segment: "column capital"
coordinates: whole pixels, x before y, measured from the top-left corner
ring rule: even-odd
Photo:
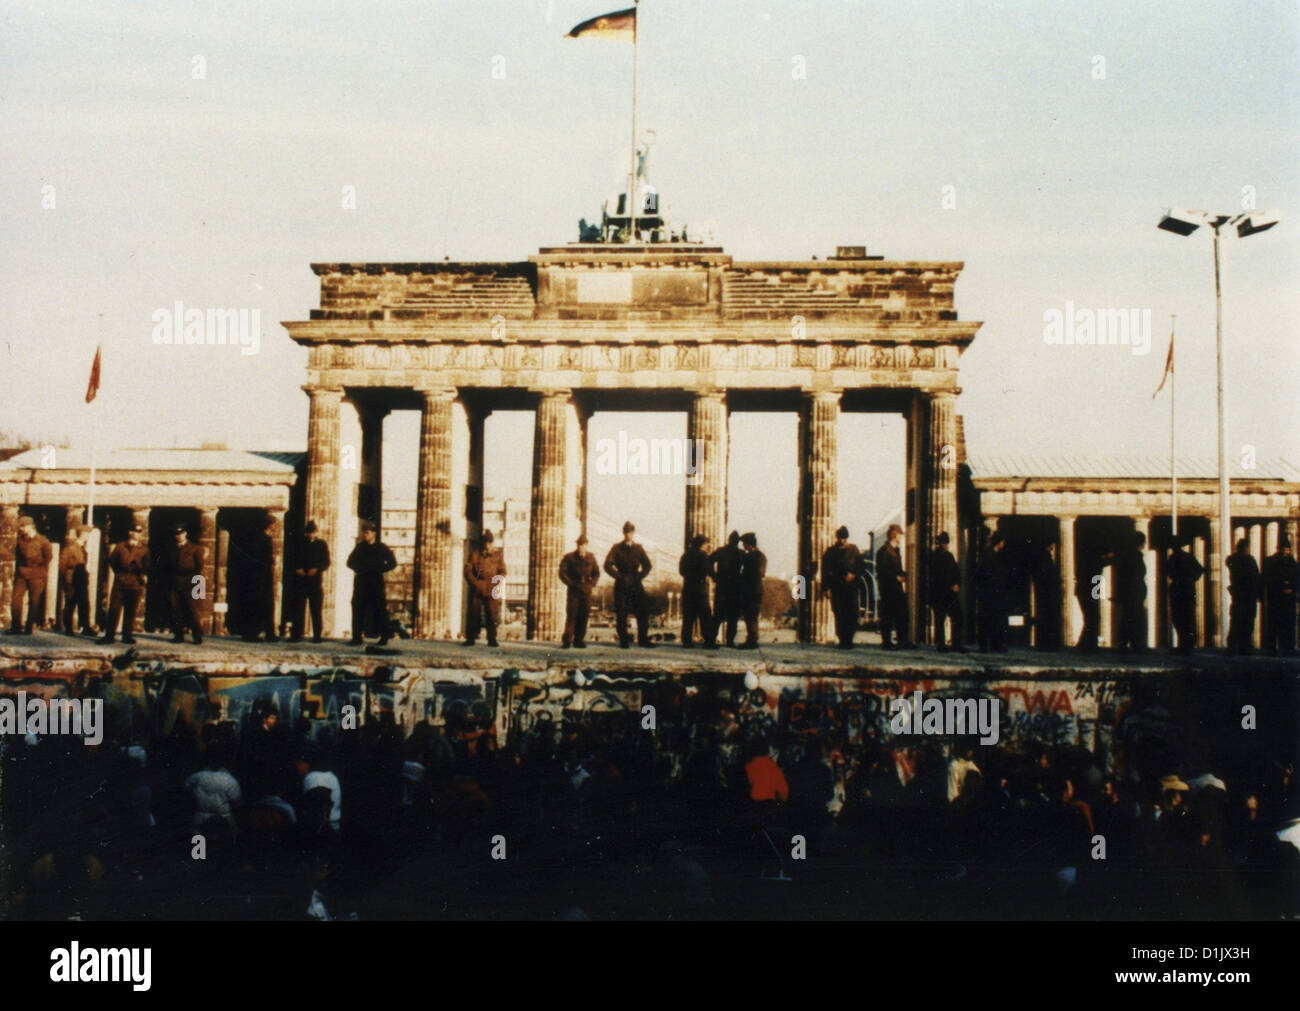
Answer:
[[[333,395],[342,398],[344,391],[342,385],[316,384],[304,384],[300,388],[310,396],[321,395]]]
[[[416,392],[422,396],[426,404],[440,402],[453,402],[459,395],[458,389],[454,387],[429,387],[425,388],[417,388]]]

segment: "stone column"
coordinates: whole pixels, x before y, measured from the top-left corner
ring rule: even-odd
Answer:
[[[1263,525],[1259,522],[1252,522],[1247,525],[1247,535],[1249,540],[1250,552],[1262,572],[1264,565],[1265,556],[1263,548]],[[1263,624],[1264,614],[1267,604],[1266,599],[1260,602],[1256,609],[1256,617],[1252,632],[1252,646],[1259,649],[1263,640]]]
[[[310,397],[308,428],[308,459],[303,520],[314,519],[321,537],[328,545],[331,565],[322,574],[322,618],[327,634],[338,634],[338,623],[334,604],[337,569],[344,564],[346,553],[340,534],[338,491],[339,485],[339,414],[343,393],[341,388],[317,387],[303,387]]]
[[[833,542],[837,521],[838,422],[841,396],[840,392],[803,393],[799,419],[799,451],[800,485],[798,514],[799,534],[798,573],[805,578],[804,599],[798,601],[798,637],[800,642],[835,642],[834,616],[828,599],[821,594],[822,576],[819,567],[822,554]]]
[[[1223,550],[1223,546],[1219,544],[1219,527],[1214,517],[1211,517],[1206,546],[1206,577],[1208,581],[1209,613],[1206,617],[1209,626],[1202,641],[1207,646],[1226,647],[1221,631],[1221,587],[1224,583],[1226,559]]]
[[[1206,551],[1207,539],[1196,535],[1192,541],[1192,553],[1205,570],[1205,575],[1195,583],[1196,605],[1196,642],[1199,647],[1209,645],[1213,640],[1213,633],[1207,638],[1206,631],[1207,618],[1210,611],[1209,600],[1217,593],[1216,584],[1213,580]],[[1214,519],[1210,519],[1211,527]]]
[[[1270,557],[1278,551],[1279,533],[1280,523],[1275,520],[1266,522],[1264,529],[1264,558]]]
[[[568,521],[576,501],[570,502],[567,468],[570,423],[576,421],[570,391],[543,391],[536,410],[532,470],[533,482],[530,519],[529,587],[526,629],[528,639],[554,640],[562,636],[565,596],[557,575],[559,562],[565,552]]]
[[[227,618],[229,602],[228,590],[229,532],[226,528],[219,528],[217,538],[216,576],[217,584],[214,600],[214,611],[212,629],[214,635],[225,635],[227,630]]]
[[[694,394],[689,407],[687,420],[686,497],[683,548],[688,547],[696,533],[709,536],[715,550],[725,544],[726,532],[727,462],[728,452],[728,410],[724,392],[718,389]]]
[[[1162,611],[1163,595],[1161,591],[1163,584],[1163,565],[1159,562],[1158,554],[1152,546],[1155,532],[1153,519],[1146,519],[1141,525],[1146,538],[1146,548],[1144,552],[1146,571],[1145,581],[1146,591],[1147,627],[1145,644],[1148,648],[1158,645],[1159,618]]]
[[[282,508],[271,508],[266,511],[271,524],[268,532],[271,538],[272,556],[273,623],[278,632],[282,633],[284,618],[282,608],[283,598],[285,526],[284,522],[286,510]]]
[[[211,633],[215,633],[214,618],[214,604],[217,587],[217,508],[200,509],[199,543],[203,551],[203,602],[199,605],[197,616],[200,624]]]
[[[16,568],[16,549],[19,513],[19,506],[15,504],[6,504],[0,507],[0,624],[7,628],[9,624],[9,618]]]
[[[415,573],[415,636],[419,638],[450,637],[456,619],[451,613],[453,592],[452,531],[452,408],[457,392],[453,387],[422,391],[424,400],[421,418],[416,520]]]
[[[150,533],[151,507],[131,507],[132,526],[140,526],[142,530],[141,539],[144,546],[148,549],[150,544]],[[146,591],[139,603],[133,625],[133,631],[143,632],[147,612],[148,592]],[[105,584],[107,592],[111,593],[111,581],[114,577],[110,569]]]
[[[1075,594],[1076,564],[1075,550],[1075,527],[1076,517],[1071,515],[1058,518],[1058,565],[1061,613],[1060,618],[1062,646],[1073,647],[1081,635],[1080,615]]]
[[[928,546],[928,535],[926,482],[928,466],[929,419],[929,396],[917,392],[912,398],[906,416],[906,460],[907,485],[905,495],[905,513],[902,525],[905,531],[904,565],[907,576],[907,589],[909,620],[909,637],[918,644],[927,641],[923,618],[925,611],[922,600],[925,574],[922,570]]]

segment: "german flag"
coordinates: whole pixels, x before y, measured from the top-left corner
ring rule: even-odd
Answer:
[[[570,38],[589,37],[597,37],[607,39],[619,39],[634,41],[636,32],[636,8],[634,7],[595,17],[577,25],[565,36]]]

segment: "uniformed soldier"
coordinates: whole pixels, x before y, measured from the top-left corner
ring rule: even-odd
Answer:
[[[679,561],[679,572],[683,579],[682,600],[682,647],[693,648],[694,627],[698,624],[702,645],[708,649],[717,648],[716,637],[717,630],[709,599],[709,580],[712,569],[709,537],[704,534],[697,534],[692,539],[691,544]]]
[[[1258,565],[1249,552],[1249,541],[1243,538],[1237,542],[1235,552],[1227,558],[1226,565],[1229,574],[1230,614],[1228,641],[1228,653],[1236,655],[1247,655],[1252,651],[1251,642],[1261,588],[1261,579]]]
[[[15,553],[15,575],[12,592],[11,613],[11,625],[6,634],[24,634],[31,635],[36,624],[43,619],[49,565],[53,557],[53,548],[49,541],[37,532],[34,519],[30,516],[22,516],[19,520],[19,527]],[[23,619],[23,605],[25,597],[27,604],[25,625]]]
[[[1190,655],[1197,645],[1196,624],[1196,583],[1204,573],[1204,567],[1186,549],[1190,539],[1181,534],[1174,541],[1172,550],[1168,560],[1168,570],[1171,620],[1178,643],[1173,651],[1180,655]]]
[[[758,548],[755,532],[747,532],[741,536],[741,544],[744,550],[740,574],[741,590],[741,609],[746,631],[746,639],[740,648],[751,649],[757,648],[759,643],[758,631],[760,612],[763,599],[763,583],[766,573],[766,556]]]
[[[1297,590],[1300,586],[1300,563],[1293,557],[1290,539],[1285,533],[1278,540],[1278,551],[1265,560],[1262,575],[1266,596],[1267,611],[1266,616],[1265,645],[1271,655],[1296,655]]]
[[[908,625],[909,621],[906,579],[900,548],[903,532],[901,526],[893,523],[888,529],[886,542],[876,553],[876,575],[880,596],[880,617],[882,644],[885,649],[910,649],[915,647],[908,637]]]
[[[242,638],[245,642],[256,642],[264,631],[267,642],[278,641],[275,620],[274,589],[274,548],[272,532],[276,522],[268,516],[262,528],[253,536],[248,546],[249,556],[249,576],[248,589],[250,600],[247,610],[249,625],[245,629]]]
[[[109,554],[108,563],[114,577],[110,600],[108,627],[98,642],[102,644],[112,644],[121,618],[122,643],[132,644],[136,641],[133,635],[135,615],[144,600],[150,563],[148,547],[143,543],[144,531],[142,526],[134,525],[128,532],[126,541],[118,543]]]
[[[586,549],[588,538],[583,534],[577,538],[575,550],[565,555],[559,564],[559,578],[566,587],[566,615],[565,626],[562,636],[562,648],[586,648],[585,638],[592,600],[592,592],[600,577],[600,567],[594,555]]]
[[[167,588],[173,636],[171,642],[183,642],[185,630],[191,631],[194,644],[200,644],[202,640],[200,625],[194,606],[195,576],[202,576],[204,557],[203,546],[189,542],[187,528],[183,525],[176,525],[173,530],[173,543],[169,545],[164,561],[165,583]]]
[[[1122,653],[1132,650],[1143,651],[1147,646],[1146,576],[1147,570],[1143,553],[1146,541],[1145,533],[1135,532],[1128,538],[1128,545],[1115,554],[1112,570],[1114,582],[1113,591],[1119,606],[1118,625],[1115,648]]]
[[[850,534],[846,526],[840,526],[835,533],[836,540],[823,554],[820,564],[822,577],[821,590],[830,600],[839,648],[851,649],[859,622],[859,594],[865,567],[859,549],[848,540]]]
[[[376,528],[372,521],[362,521],[361,537],[349,555],[346,565],[355,572],[352,599],[352,628],[351,645],[360,645],[368,629],[378,631],[378,646],[385,646],[389,640],[389,618],[386,600],[384,574],[397,566],[396,560],[391,550],[378,539]]]
[[[953,650],[964,651],[961,641],[962,631],[962,617],[960,605],[960,593],[961,573],[959,565],[949,548],[950,536],[946,530],[937,535],[935,548],[930,555],[928,568],[929,588],[929,603],[933,615],[935,643],[939,651]],[[951,641],[945,642],[945,623],[951,623]]]
[[[651,570],[651,563],[644,549],[634,538],[635,526],[629,521],[623,525],[624,540],[611,547],[604,562],[604,571],[614,579],[614,598],[617,631],[620,648],[630,648],[631,641],[628,626],[629,612],[634,613],[637,621],[638,645],[651,649],[654,644],[649,641],[648,604],[642,583],[645,577]]]
[[[59,557],[59,568],[63,594],[62,624],[65,635],[75,635],[73,619],[76,614],[80,619],[80,632],[84,635],[93,635],[89,601],[89,580],[87,564],[87,545],[90,528],[77,524],[70,529]]]
[[[465,646],[474,646],[481,629],[485,627],[488,647],[498,647],[497,634],[506,573],[503,553],[494,548],[494,534],[489,529],[483,533],[481,547],[470,554],[464,566],[464,576],[468,585],[468,605]]]
[[[304,536],[297,545],[293,581],[294,601],[292,642],[300,641],[306,629],[306,613],[309,606],[312,623],[314,644],[322,641],[322,573],[329,568],[331,562],[328,544],[319,536],[317,524],[309,519],[304,528]]]
[[[720,628],[725,627],[725,642],[727,646],[734,646],[739,622],[741,594],[740,574],[744,553],[740,546],[740,534],[733,530],[729,535],[727,544],[716,550],[711,557],[711,574],[715,584],[714,612],[716,625]]]
[[[1011,582],[1011,567],[1004,534],[995,530],[988,543],[988,548],[982,555],[976,569],[976,579],[979,652],[1007,652],[1006,632],[1009,609]]]

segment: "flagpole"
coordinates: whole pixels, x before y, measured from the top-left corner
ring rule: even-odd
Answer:
[[[637,9],[640,0],[634,0],[633,35],[632,120],[632,135],[628,197],[630,218],[629,244],[636,240],[636,224],[637,218],[635,185],[636,175],[637,141],[636,123],[637,115],[637,56],[638,46]]]
[[[1171,313],[1170,364],[1171,404],[1170,443],[1172,536],[1176,538],[1178,534],[1178,490],[1176,466],[1176,353],[1174,349],[1176,315]]]

